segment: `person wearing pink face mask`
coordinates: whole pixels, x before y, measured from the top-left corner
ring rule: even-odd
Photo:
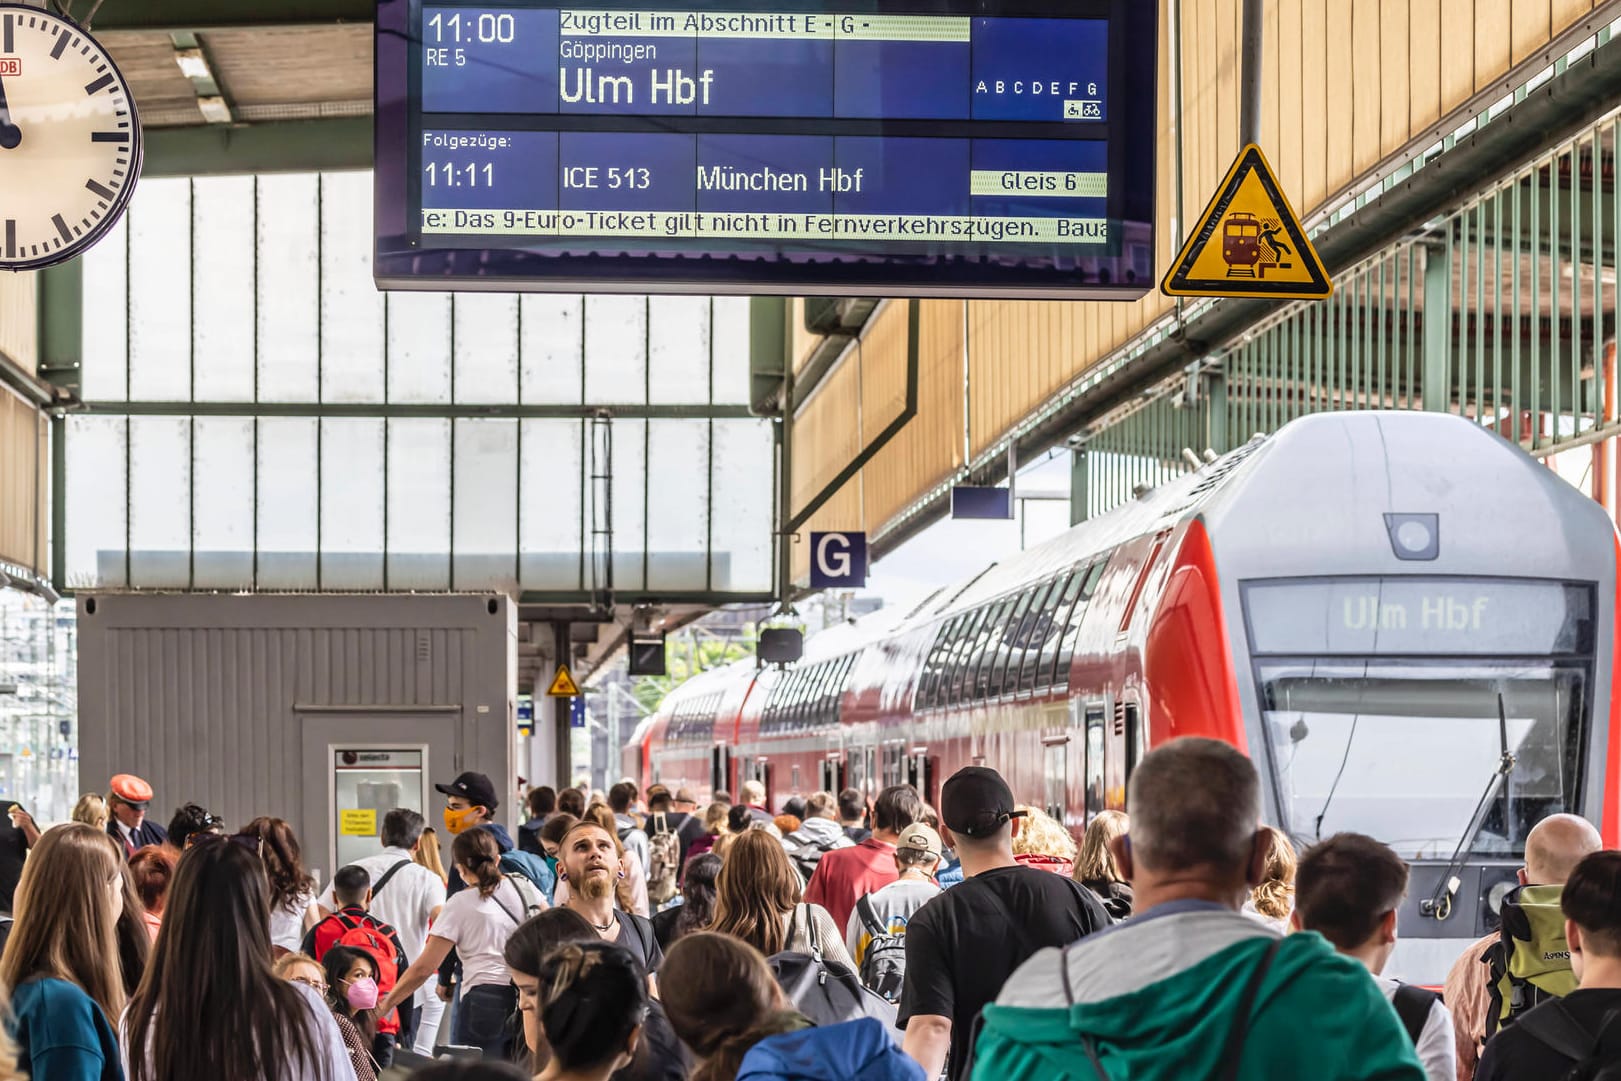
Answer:
[[[334,945],[324,956],[322,964],[326,977],[328,1001],[347,1049],[358,1081],[376,1081],[379,1070],[370,1052],[377,1029],[377,1008],[380,995],[375,961],[364,950]]]

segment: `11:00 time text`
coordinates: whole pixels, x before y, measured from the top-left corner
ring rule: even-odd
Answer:
[[[437,163],[429,162],[424,165],[424,172],[429,186],[464,187],[493,187],[493,163],[471,163],[460,165],[449,163]]]

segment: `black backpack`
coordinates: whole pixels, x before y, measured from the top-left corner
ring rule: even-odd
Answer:
[[[826,962],[823,957],[816,922],[809,918],[807,905],[801,904],[795,907],[790,930],[790,941],[804,927],[811,953],[786,951],[771,955],[768,962],[779,985],[795,1009],[817,1026],[831,1025],[866,1017],[877,1019],[886,1026],[898,1045],[902,1040],[896,1026],[897,1012],[895,1006],[864,986],[856,974],[841,964]]]
[[[1616,1023],[1621,1017],[1621,1007],[1611,1009],[1601,1021],[1596,1035],[1588,1032],[1571,1014],[1562,1000],[1554,999],[1520,1017],[1516,1023],[1524,1032],[1572,1061],[1572,1066],[1563,1076],[1564,1081],[1621,1081],[1621,1052],[1612,1051],[1608,1056],[1601,1051],[1608,1037],[1621,1030]]]
[[[791,861],[807,886],[823,855],[835,848],[835,844],[816,841],[809,841],[797,846],[789,853]]]
[[[892,932],[879,919],[870,902],[870,895],[865,895],[857,901],[856,912],[870,940],[860,962],[860,977],[863,985],[891,1003],[898,1003],[903,986],[906,962],[903,936]]]

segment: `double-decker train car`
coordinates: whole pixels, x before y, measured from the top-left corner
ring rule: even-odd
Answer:
[[[792,793],[912,782],[932,803],[943,778],[968,763],[999,768],[1022,801],[1043,806],[1077,832],[1102,808],[1124,808],[1126,778],[1147,749],[1181,735],[1213,736],[1246,751],[1263,775],[1264,815],[1301,845],[1346,829],[1387,842],[1414,866],[1392,975],[1436,984],[1467,942],[1495,927],[1498,902],[1522,864],[1526,832],[1547,813],[1572,810],[1595,821],[1610,847],[1621,841],[1621,725],[1616,724],[1617,533],[1603,509],[1510,443],[1462,418],[1412,411],[1310,415],[933,597],[886,628],[776,674],[741,665],[679,688],[626,749],[626,768],[647,782],[684,783],[704,793],[752,777],[765,781],[774,807]]]

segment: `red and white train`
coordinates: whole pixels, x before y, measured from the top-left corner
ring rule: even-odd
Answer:
[[[1603,509],[1510,443],[1460,417],[1413,412],[1357,412],[1311,415],[936,595],[882,632],[813,639],[806,659],[783,672],[741,664],[701,675],[672,693],[623,750],[628,775],[708,793],[752,777],[765,782],[773,807],[792,794],[911,782],[933,803],[942,779],[968,763],[995,766],[1022,800],[1043,806],[1077,832],[1097,810],[1124,807],[1126,778],[1146,750],[1180,735],[1214,736],[1247,751],[1262,772],[1266,818],[1302,844],[1348,829],[1383,839],[1414,865],[1393,976],[1437,983],[1464,945],[1496,924],[1496,903],[1523,861],[1524,835],[1543,815],[1564,809],[1589,816],[1612,847],[1621,839],[1621,726],[1616,723],[1617,532]],[[1515,763],[1477,823],[1475,814],[1506,746]],[[1458,885],[1439,909],[1421,902],[1435,896],[1459,845]]]

